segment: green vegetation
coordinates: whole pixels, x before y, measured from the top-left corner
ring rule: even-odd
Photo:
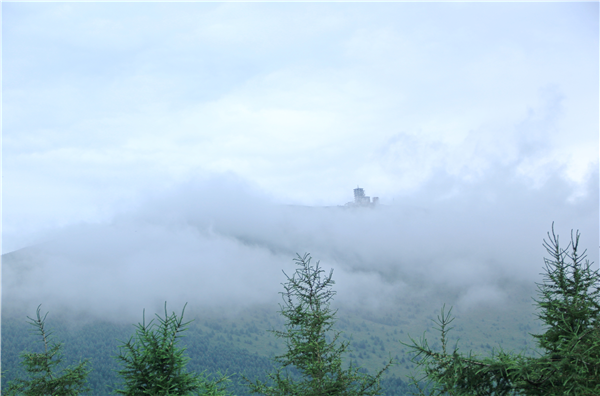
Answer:
[[[182,332],[185,331],[189,322],[183,323],[185,305],[179,318],[174,312],[168,316],[165,302],[165,318],[156,315],[158,323],[152,320],[146,325],[144,313],[142,322],[137,325],[136,334],[120,347],[120,353],[117,357],[125,366],[118,372],[125,380],[124,388],[116,390],[116,393],[128,396],[157,395],[186,395],[194,393],[213,396],[227,395],[221,384],[228,378],[224,377],[216,381],[207,380],[204,376],[186,371],[186,365],[190,358],[184,355],[185,349],[177,345]]]
[[[18,378],[10,382],[6,394],[11,395],[43,396],[47,395],[54,396],[67,396],[76,395],[89,389],[86,385],[86,378],[90,371],[87,361],[83,361],[73,367],[67,367],[59,371],[58,367],[62,361],[61,351],[62,347],[61,343],[52,342],[52,333],[45,328],[45,321],[48,314],[47,312],[42,319],[40,312],[40,306],[38,306],[35,319],[28,317],[30,324],[34,326],[43,343],[43,352],[25,352],[21,354],[23,367],[28,374],[28,379]]]
[[[428,331],[442,299],[428,301],[416,298],[403,301],[392,308],[373,310],[331,309],[333,280],[318,267],[311,266],[309,257],[300,257],[298,271],[285,283],[284,302],[279,314],[274,306],[261,306],[230,316],[203,311],[193,312],[194,321],[183,323],[183,315],[167,314],[148,324],[144,321],[136,326],[105,321],[83,321],[65,316],[53,319],[55,335],[65,344],[54,345],[44,327],[45,317],[38,312],[37,320],[21,321],[25,314],[2,307],[2,394],[32,394],[26,388],[42,377],[56,380],[78,367],[88,381],[69,387],[70,394],[84,393],[105,396],[118,389],[124,394],[136,394],[128,386],[126,370],[135,365],[134,350],[148,362],[167,356],[174,364],[153,366],[158,379],[169,366],[200,381],[195,393],[219,394],[225,391],[240,396],[250,395],[250,390],[272,395],[289,385],[303,394],[310,394],[310,389],[347,389],[349,394],[361,391],[360,385],[378,379],[382,395],[401,396],[425,386],[421,394],[526,395],[599,394],[599,275],[578,251],[579,233],[572,237],[571,243],[565,250],[559,247],[554,231],[545,246],[550,253],[543,283],[538,285],[538,321],[533,320],[529,289],[512,294],[511,308],[505,311],[501,308],[458,312],[455,321],[444,309],[437,322],[442,337],[429,346],[426,339],[398,346],[398,340],[412,334]],[[322,286],[320,309],[313,310],[298,297],[308,281]],[[36,354],[48,362],[47,369],[32,374],[26,358]],[[429,386],[417,381],[409,385],[404,379],[415,367],[424,369]],[[316,364],[302,360],[309,355],[318,356],[320,349],[329,359]],[[462,346],[472,351],[466,356],[451,348],[459,339],[466,340]],[[164,374],[163,390],[174,383]],[[376,394],[376,380],[370,388],[363,394]],[[490,340],[495,340],[501,349],[495,353]],[[530,349],[517,355],[503,351]],[[231,373],[225,384],[219,373]],[[179,346],[171,348],[168,339],[177,341]],[[249,389],[246,378],[259,388]],[[27,331],[33,323],[37,334]],[[388,366],[390,355],[396,364]],[[413,352],[421,353],[411,360]],[[170,392],[177,395],[178,386]],[[272,328],[279,337],[272,337]],[[184,329],[186,337],[179,338]],[[117,340],[131,340],[124,344]],[[382,375],[380,367],[387,367]],[[33,350],[38,353],[20,353]]]
[[[407,344],[416,354],[413,361],[422,368],[429,383],[428,394],[441,395],[600,395],[600,273],[592,268],[584,253],[578,253],[579,233],[571,236],[571,241],[565,249],[560,248],[559,240],[552,227],[552,234],[548,233],[549,240],[543,244],[551,258],[545,260],[545,281],[538,285],[538,297],[535,301],[539,310],[538,317],[545,325],[545,332],[533,335],[541,352],[538,356],[508,353],[501,349],[488,358],[479,359],[471,353],[464,355],[458,352],[458,345],[448,351],[448,334],[453,318],[442,310],[437,322],[441,337],[441,351],[431,348],[424,337],[417,341],[411,338],[412,344]]]
[[[250,395],[240,375],[244,375],[249,378],[266,378],[266,373],[273,368],[269,358],[243,346],[258,348],[267,344],[268,335],[262,336],[265,331],[258,327],[260,320],[269,316],[257,315],[252,320],[250,316],[239,318],[235,322],[227,321],[222,324],[212,317],[197,318],[189,326],[180,342],[190,359],[186,366],[188,372],[205,373],[207,379],[215,381],[222,377],[217,373],[231,373],[231,381],[226,388],[238,396]],[[71,323],[72,319],[56,320],[55,333],[64,343],[64,363],[71,364],[84,357],[89,359],[92,370],[88,375],[89,395],[105,396],[111,394],[115,388],[123,388],[123,380],[118,373],[123,367],[115,357],[119,352],[120,340],[127,340],[135,334],[135,328],[129,323],[113,323],[101,321],[92,321],[84,323]],[[19,364],[19,352],[26,349],[36,341],[27,331],[28,324],[16,317],[5,314],[2,320],[2,368],[3,372],[2,393],[6,392],[8,381],[26,374]],[[230,343],[229,338],[241,335],[241,342]],[[253,340],[253,345],[248,345],[243,342]],[[260,334],[260,342],[254,340]]]
[[[284,330],[284,322],[275,305],[265,305],[246,310],[233,316],[225,315],[188,306],[185,312],[186,318],[194,319],[179,342],[190,358],[186,368],[191,372],[205,372],[208,378],[218,380],[218,372],[231,374],[227,389],[233,394],[239,396],[251,396],[243,377],[253,380],[268,381],[267,374],[275,370],[272,358],[285,352],[283,341],[272,336],[268,329]],[[437,302],[413,300],[384,309],[372,311],[358,310],[343,306],[338,312],[336,326],[342,333],[339,339],[351,342],[352,351],[347,354],[345,363],[351,362],[372,374],[385,364],[390,354],[396,363],[381,377],[382,395],[395,396],[410,395],[412,387],[406,379],[414,367],[408,354],[410,349],[397,344],[410,333],[420,333],[431,328],[429,316],[435,315]],[[55,337],[63,341],[64,364],[72,365],[87,357],[93,370],[88,374],[89,395],[105,396],[123,385],[117,371],[122,368],[114,356],[118,354],[120,340],[126,340],[136,333],[132,321],[120,322],[95,320],[83,321],[63,313],[59,313],[51,319]],[[532,321],[530,299],[515,293],[509,310],[472,310],[460,313],[461,326],[453,330],[455,337],[467,341],[465,345],[480,354],[488,354],[491,350],[490,340],[503,340],[502,347],[517,349],[531,344],[527,333],[538,331],[537,323]],[[38,341],[27,329],[31,326],[21,319],[26,313],[3,308],[2,315],[2,395],[6,391],[8,381],[27,374],[20,365],[19,353],[35,345]],[[531,295],[531,291],[523,290],[522,295]]]
[[[306,254],[295,259],[299,267],[291,278],[286,274],[288,282],[283,285],[286,292],[282,292],[284,303],[279,313],[286,319],[285,331],[273,331],[276,336],[285,340],[287,352],[274,358],[280,366],[269,377],[274,385],[269,385],[261,381],[249,382],[249,387],[253,393],[268,395],[312,396],[325,395],[379,395],[381,390],[380,378],[384,371],[391,365],[391,361],[374,376],[360,372],[358,367],[342,368],[342,356],[348,349],[349,341],[338,342],[341,333],[333,330],[336,312],[329,307],[335,293],[331,288],[334,283],[331,270],[328,276],[323,276],[324,271],[319,266],[319,261],[312,267],[310,255]],[[292,367],[299,371],[300,378],[296,379],[286,368]]]

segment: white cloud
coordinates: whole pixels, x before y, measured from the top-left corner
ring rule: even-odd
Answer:
[[[45,281],[47,296],[68,302],[88,288],[91,296],[103,296],[108,307],[130,294],[104,294],[108,283],[116,290],[140,290],[134,305],[153,298],[210,300],[206,292],[222,278],[233,273],[230,284],[213,291],[223,300],[234,289],[250,301],[262,301],[277,288],[282,262],[289,262],[294,253],[308,250],[340,274],[340,295],[368,300],[371,287],[386,295],[429,282],[468,302],[488,289],[500,300],[504,281],[531,282],[539,271],[542,252],[535,250],[553,219],[564,230],[578,228],[597,241],[598,93],[598,21],[588,17],[598,4],[360,3],[261,4],[139,3],[7,3],[3,6],[3,252],[12,251],[50,235],[88,247],[80,251],[64,245],[44,251],[43,271],[24,280],[23,291]],[[356,183],[394,207],[367,213],[274,206],[272,202],[330,206],[350,201]],[[262,265],[274,274],[255,279],[250,267]],[[176,271],[162,265],[171,258],[179,264]],[[361,284],[367,285],[361,293],[353,291]]]
[[[151,194],[137,203],[126,206],[110,222],[69,226],[46,233],[42,244],[4,259],[3,291],[6,307],[26,306],[31,309],[41,302],[103,317],[135,315],[145,306],[158,309],[164,300],[180,305],[187,301],[195,307],[242,306],[277,302],[283,276],[281,270],[292,273],[294,254],[308,252],[327,270],[334,268],[338,303],[372,309],[386,307],[410,296],[426,300],[432,304],[452,303],[460,309],[499,303],[516,290],[531,290],[543,266],[541,242],[554,220],[564,241],[571,226],[582,231],[582,246],[590,247],[590,260],[598,262],[597,251],[593,247],[598,238],[598,203],[597,173],[588,181],[587,194],[575,202],[567,203],[572,188],[562,179],[549,180],[539,189],[525,187],[511,168],[496,167],[494,179],[466,182],[440,175],[417,193],[398,199],[393,206],[383,206],[373,209],[317,208],[274,205],[258,189],[231,175],[194,179]]]

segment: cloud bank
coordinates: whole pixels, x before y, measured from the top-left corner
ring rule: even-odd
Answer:
[[[235,173],[276,197],[278,203],[329,205],[347,201],[348,189],[359,183],[384,200],[419,188],[441,168],[451,176],[481,178],[494,163],[513,164],[517,156],[524,154],[518,171],[543,182],[547,163],[558,162],[570,179],[580,182],[584,169],[598,159],[598,3],[202,3],[198,2],[160,3],[40,3],[4,2],[3,10],[3,141],[3,253],[34,243],[33,233],[80,221],[109,221],[115,206],[132,200],[143,190],[164,187],[198,173]]]
[[[164,300],[179,307],[186,301],[192,306],[235,311],[256,304],[271,304],[278,301],[284,276],[282,270],[291,275],[294,270],[293,257],[308,251],[326,270],[334,269],[338,303],[361,308],[384,307],[417,299],[452,303],[461,308],[488,304],[502,304],[514,290],[540,280],[544,253],[541,243],[554,220],[565,245],[570,228],[581,229],[583,246],[589,248],[590,259],[598,263],[598,172],[590,173],[583,190],[575,200],[571,198],[574,184],[554,176],[537,188],[515,174],[514,169],[499,167],[486,178],[475,182],[464,181],[441,174],[434,177],[420,193],[395,198],[392,204],[373,208],[317,207],[278,205],[242,179],[231,174],[189,180],[153,194],[104,223],[71,225],[47,235],[44,243],[5,256],[3,271],[3,297],[5,306],[28,306],[30,310],[39,303],[105,318],[135,317],[143,307],[159,309]]]
[[[531,288],[543,266],[541,242],[554,220],[564,241],[571,228],[580,229],[593,261],[598,261],[598,3],[4,3],[3,8],[2,252],[13,252],[3,260],[3,307],[26,306],[29,314],[40,303],[109,318],[138,317],[141,308],[161,307],[163,302],[231,310],[278,301],[284,271],[292,273],[294,254],[308,252],[326,268],[334,268],[339,304],[372,309],[418,300],[438,306],[447,301],[463,308],[505,303],[520,286]],[[356,183],[382,202],[381,208],[358,210],[334,207],[351,200]]]

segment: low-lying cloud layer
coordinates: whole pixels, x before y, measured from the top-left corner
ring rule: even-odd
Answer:
[[[142,308],[157,309],[166,300],[173,308],[188,302],[193,307],[243,309],[249,305],[278,302],[284,275],[293,273],[295,253],[310,252],[326,271],[333,267],[337,293],[336,303],[373,308],[415,299],[452,303],[464,309],[483,304],[502,304],[514,290],[541,281],[544,251],[541,243],[553,221],[565,247],[571,228],[582,230],[581,246],[588,248],[590,261],[598,262],[598,172],[592,171],[578,198],[571,198],[575,187],[557,176],[534,188],[518,177],[511,167],[499,167],[483,180],[469,182],[440,173],[416,194],[394,198],[393,204],[371,208],[315,207],[276,205],[242,180],[231,175],[191,180],[150,196],[133,208],[128,208],[107,223],[73,225],[49,234],[40,245],[3,256],[3,307],[26,307],[30,313],[40,302],[48,309],[70,309],[108,319],[137,319]]]

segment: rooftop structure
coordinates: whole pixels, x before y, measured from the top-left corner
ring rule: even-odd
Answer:
[[[365,195],[364,189],[357,186],[354,190],[354,202],[348,202],[345,206],[372,206],[376,205],[379,201],[379,197],[373,197],[373,199],[371,202],[371,197]]]

